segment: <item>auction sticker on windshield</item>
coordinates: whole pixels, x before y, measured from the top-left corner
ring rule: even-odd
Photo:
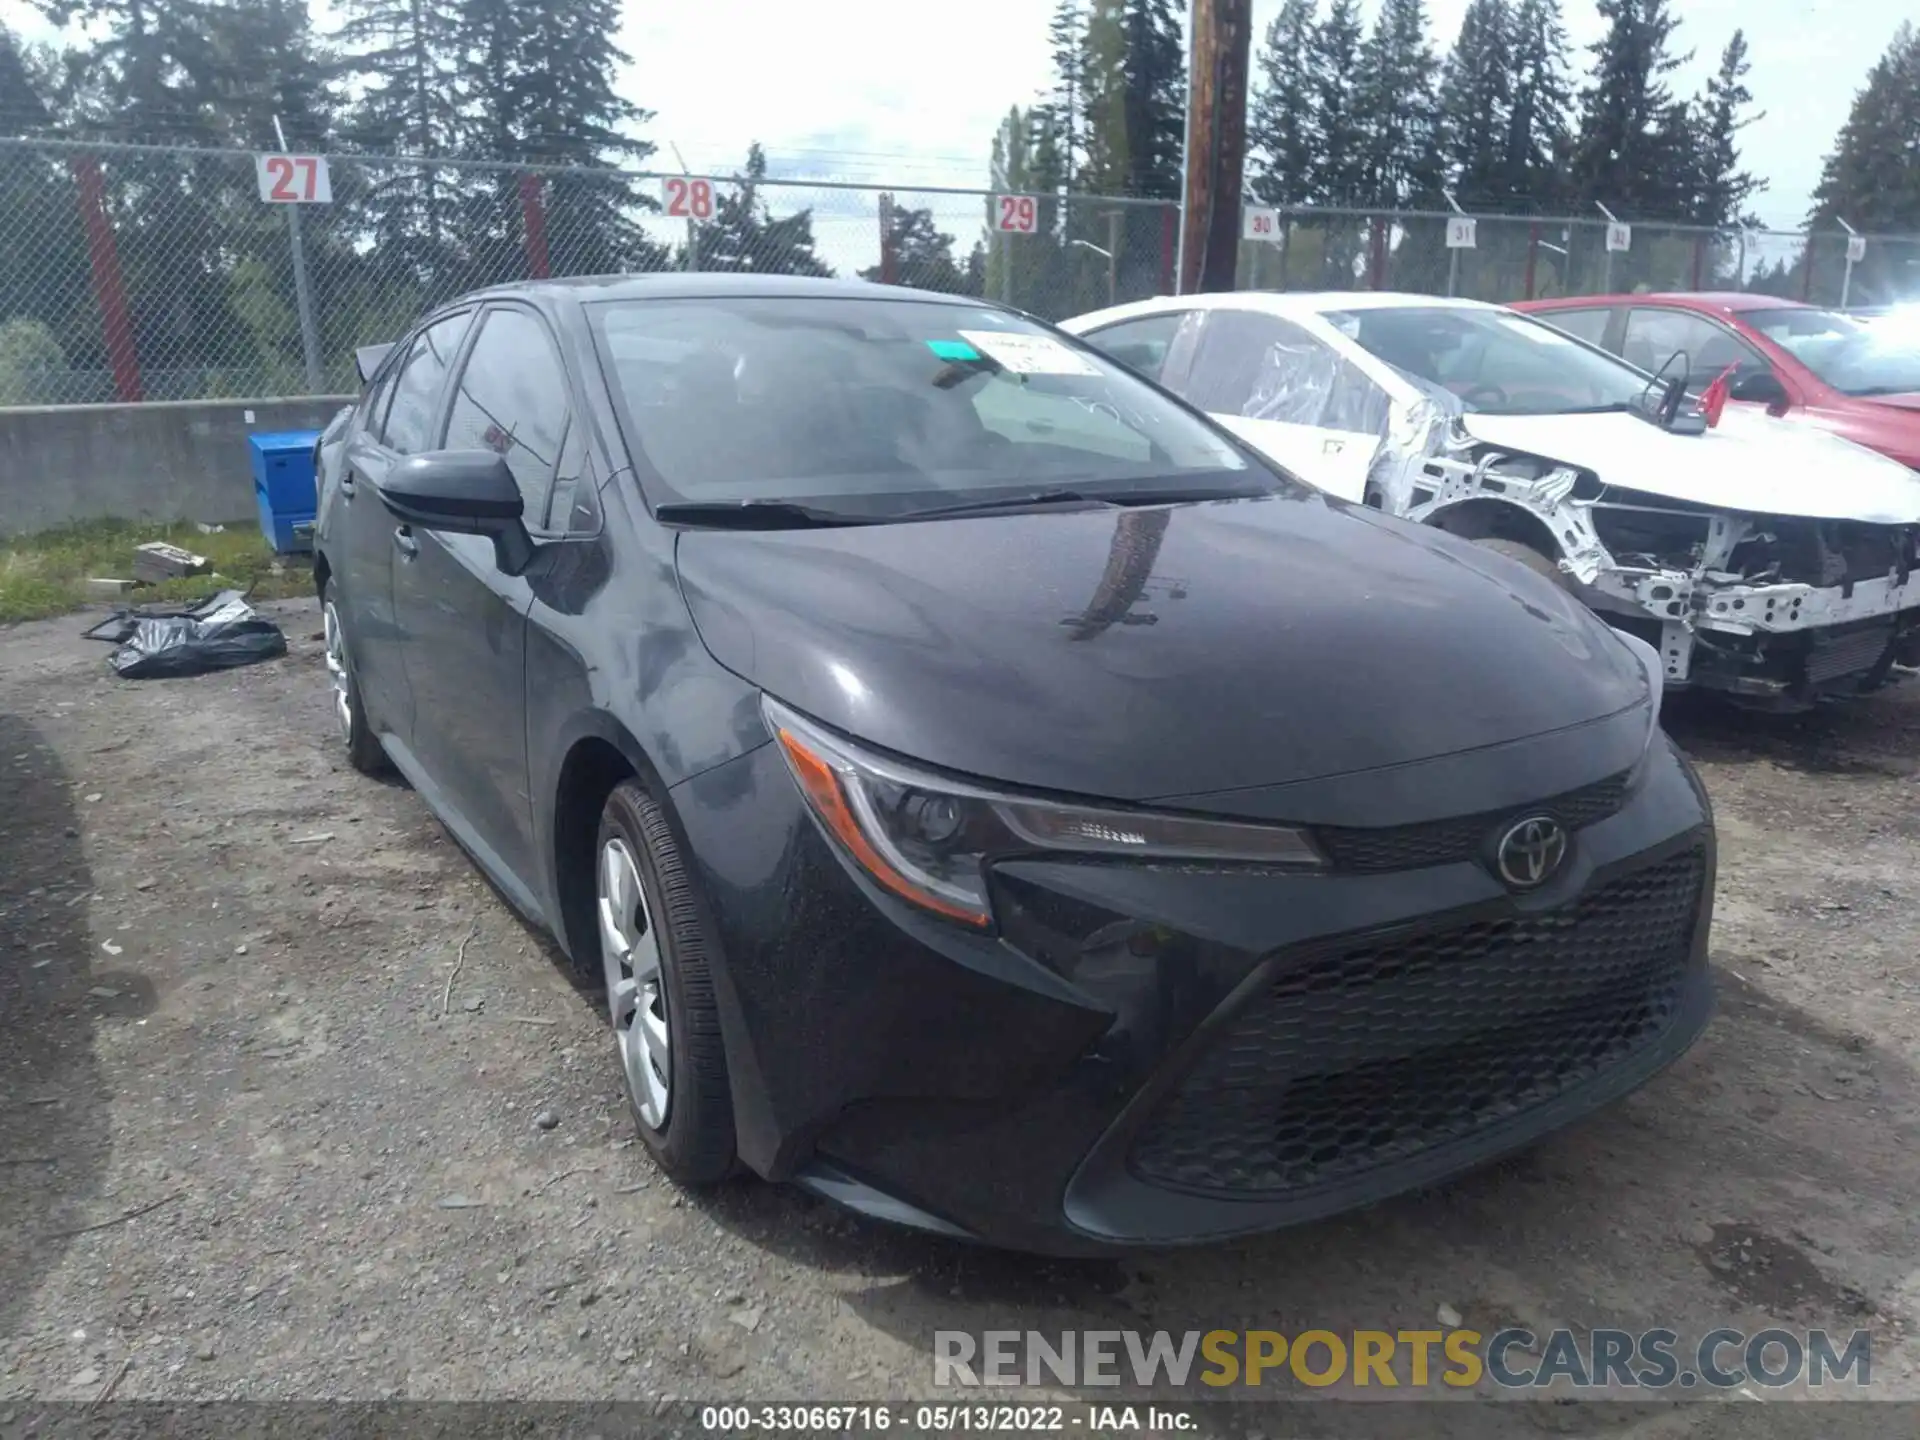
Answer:
[[[961,336],[1008,371],[1021,374],[1059,375],[1099,375],[1100,371],[1084,357],[1047,335],[974,330],[961,330]]]

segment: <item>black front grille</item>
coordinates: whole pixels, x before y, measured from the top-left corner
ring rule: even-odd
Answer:
[[[1556,911],[1471,923],[1443,931],[1328,950],[1283,962],[1275,979],[1242,1009],[1156,1110],[1134,1143],[1129,1165],[1142,1180],[1191,1192],[1246,1196],[1296,1192],[1402,1162],[1546,1102],[1639,1050],[1667,1030],[1681,1001],[1704,878],[1705,856],[1696,849],[1614,881]]]
[[[1625,802],[1631,776],[1624,772],[1593,784],[1525,807],[1401,826],[1374,828],[1316,827],[1313,832],[1335,867],[1346,871],[1378,873],[1460,862],[1478,856],[1501,821],[1541,812],[1554,814],[1568,830],[1578,830],[1616,814]]]

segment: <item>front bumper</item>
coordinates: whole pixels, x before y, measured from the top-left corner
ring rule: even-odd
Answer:
[[[1706,953],[1715,847],[1703,794],[1682,760],[1662,741],[1607,813],[1578,829],[1562,871],[1538,892],[1510,895],[1476,857],[1406,869],[1290,874],[1030,859],[997,867],[998,936],[964,933],[875,891],[818,833],[771,746],[677,787],[675,797],[714,913],[723,955],[716,972],[743,1161],[769,1179],[791,1179],[880,1217],[1017,1248],[1064,1254],[1211,1240],[1312,1219],[1435,1181],[1529,1142],[1637,1086],[1693,1043],[1711,1008]]]
[[[1662,652],[1669,685],[1721,690],[1759,700],[1804,704],[1825,693],[1855,690],[1885,681],[1893,664],[1920,661],[1920,570],[1827,587],[1791,583],[1758,585],[1699,577],[1675,570],[1614,569],[1599,572],[1590,582],[1597,609],[1647,619],[1659,632],[1645,635]]]

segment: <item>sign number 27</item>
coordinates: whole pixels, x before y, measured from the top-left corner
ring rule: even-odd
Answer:
[[[280,204],[299,203],[330,203],[332,199],[329,171],[324,157],[308,155],[264,154],[255,159],[259,197],[263,202]]]

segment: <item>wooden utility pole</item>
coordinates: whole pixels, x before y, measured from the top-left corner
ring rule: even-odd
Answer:
[[[1192,57],[1186,156],[1184,229],[1181,248],[1181,293],[1233,289],[1240,231],[1251,33],[1251,0],[1192,0]]]

